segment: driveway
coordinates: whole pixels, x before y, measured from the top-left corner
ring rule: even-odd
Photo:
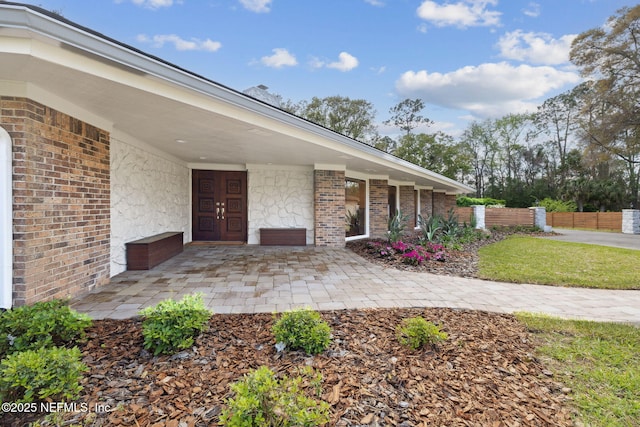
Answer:
[[[367,261],[346,248],[231,246],[187,246],[183,253],[149,271],[129,271],[113,277],[110,284],[71,302],[74,308],[95,318],[126,318],[135,316],[141,308],[155,304],[166,298],[179,298],[188,293],[203,292],[205,304],[216,313],[282,312],[297,307],[307,306],[317,310],[354,309],[384,307],[446,307],[508,313],[523,311],[548,314],[561,317],[634,323],[640,325],[640,291],[605,290],[514,284],[413,272],[385,268]]]
[[[640,250],[640,235],[636,234],[626,234],[615,232],[589,231],[570,229],[554,228],[553,231],[559,234],[546,237],[555,240],[609,246],[629,249]]]

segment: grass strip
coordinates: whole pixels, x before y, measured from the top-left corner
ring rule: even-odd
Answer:
[[[513,236],[500,242],[483,247],[479,251],[479,276],[486,279],[509,282],[607,289],[640,289],[640,251],[628,249],[578,243],[564,242],[525,236]]]
[[[537,355],[565,386],[572,389],[573,403],[578,413],[579,422],[587,426],[640,426],[640,328],[629,325],[601,322],[566,320],[546,316],[527,313],[515,314],[537,338]]]

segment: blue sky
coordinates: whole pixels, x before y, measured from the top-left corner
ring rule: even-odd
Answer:
[[[576,34],[601,25],[621,7],[636,5],[633,1],[612,0],[289,0],[40,0],[29,2],[60,13],[66,18],[239,91],[261,84],[268,86],[270,91],[294,102],[335,95],[366,99],[375,105],[381,134],[393,133],[381,124],[389,115],[389,108],[406,98],[421,98],[427,106],[423,114],[436,122],[429,130],[438,130],[457,135],[472,121],[532,110],[546,99],[571,88],[580,82],[580,76],[568,60],[569,45]]]

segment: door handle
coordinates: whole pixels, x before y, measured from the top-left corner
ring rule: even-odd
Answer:
[[[220,217],[220,209],[218,206],[216,209],[216,219],[218,219],[219,221]]]
[[[225,209],[226,208],[222,207],[222,218],[220,219],[224,220],[225,219],[224,217],[225,213]]]

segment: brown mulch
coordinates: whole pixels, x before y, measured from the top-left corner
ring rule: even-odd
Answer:
[[[96,321],[88,333],[89,339],[82,347],[85,363],[91,368],[82,381],[84,389],[78,401],[88,405],[88,412],[68,413],[64,417],[69,421],[97,426],[216,426],[220,412],[231,395],[229,385],[251,370],[265,364],[281,375],[296,376],[302,366],[311,366],[323,375],[323,399],[331,405],[331,425],[340,426],[571,426],[571,415],[564,389],[535,357],[532,339],[523,325],[510,315],[451,309],[416,309],[327,310],[321,314],[332,328],[333,338],[329,350],[311,358],[300,352],[277,352],[271,330],[273,316],[269,314],[219,314],[212,317],[209,329],[198,337],[192,349],[170,356],[154,357],[144,350],[140,319]],[[395,338],[395,327],[403,318],[421,316],[439,325],[450,337],[435,348],[429,347],[414,351],[400,345]],[[27,418],[11,419],[5,416],[0,425],[18,425]],[[98,412],[107,407],[110,412]]]
[[[81,350],[89,370],[82,381],[84,389],[77,402],[85,404],[88,410],[63,414],[66,422],[89,426],[156,426],[185,427],[218,425],[219,415],[231,393],[229,385],[253,369],[266,364],[280,375],[295,376],[301,367],[311,366],[323,376],[322,399],[330,404],[331,426],[484,426],[499,427],[532,426],[572,426],[569,391],[534,356],[534,337],[511,315],[466,310],[412,308],[327,311],[321,315],[331,325],[333,338],[329,349],[320,355],[308,356],[300,352],[277,352],[271,329],[273,316],[269,314],[214,314],[209,329],[198,337],[192,349],[170,356],[154,357],[142,348],[141,319],[95,321]],[[493,232],[490,238],[464,247],[462,251],[450,251],[446,263],[434,261],[416,268],[399,263],[389,264],[368,254],[365,246],[355,242],[349,243],[350,248],[368,259],[387,266],[454,275],[473,276],[477,270],[477,249],[485,244],[503,239],[509,232]],[[450,337],[435,348],[429,347],[414,351],[400,345],[395,337],[395,328],[402,319],[419,315],[439,325]],[[31,414],[6,414],[0,414],[0,426],[23,425],[36,418]]]

